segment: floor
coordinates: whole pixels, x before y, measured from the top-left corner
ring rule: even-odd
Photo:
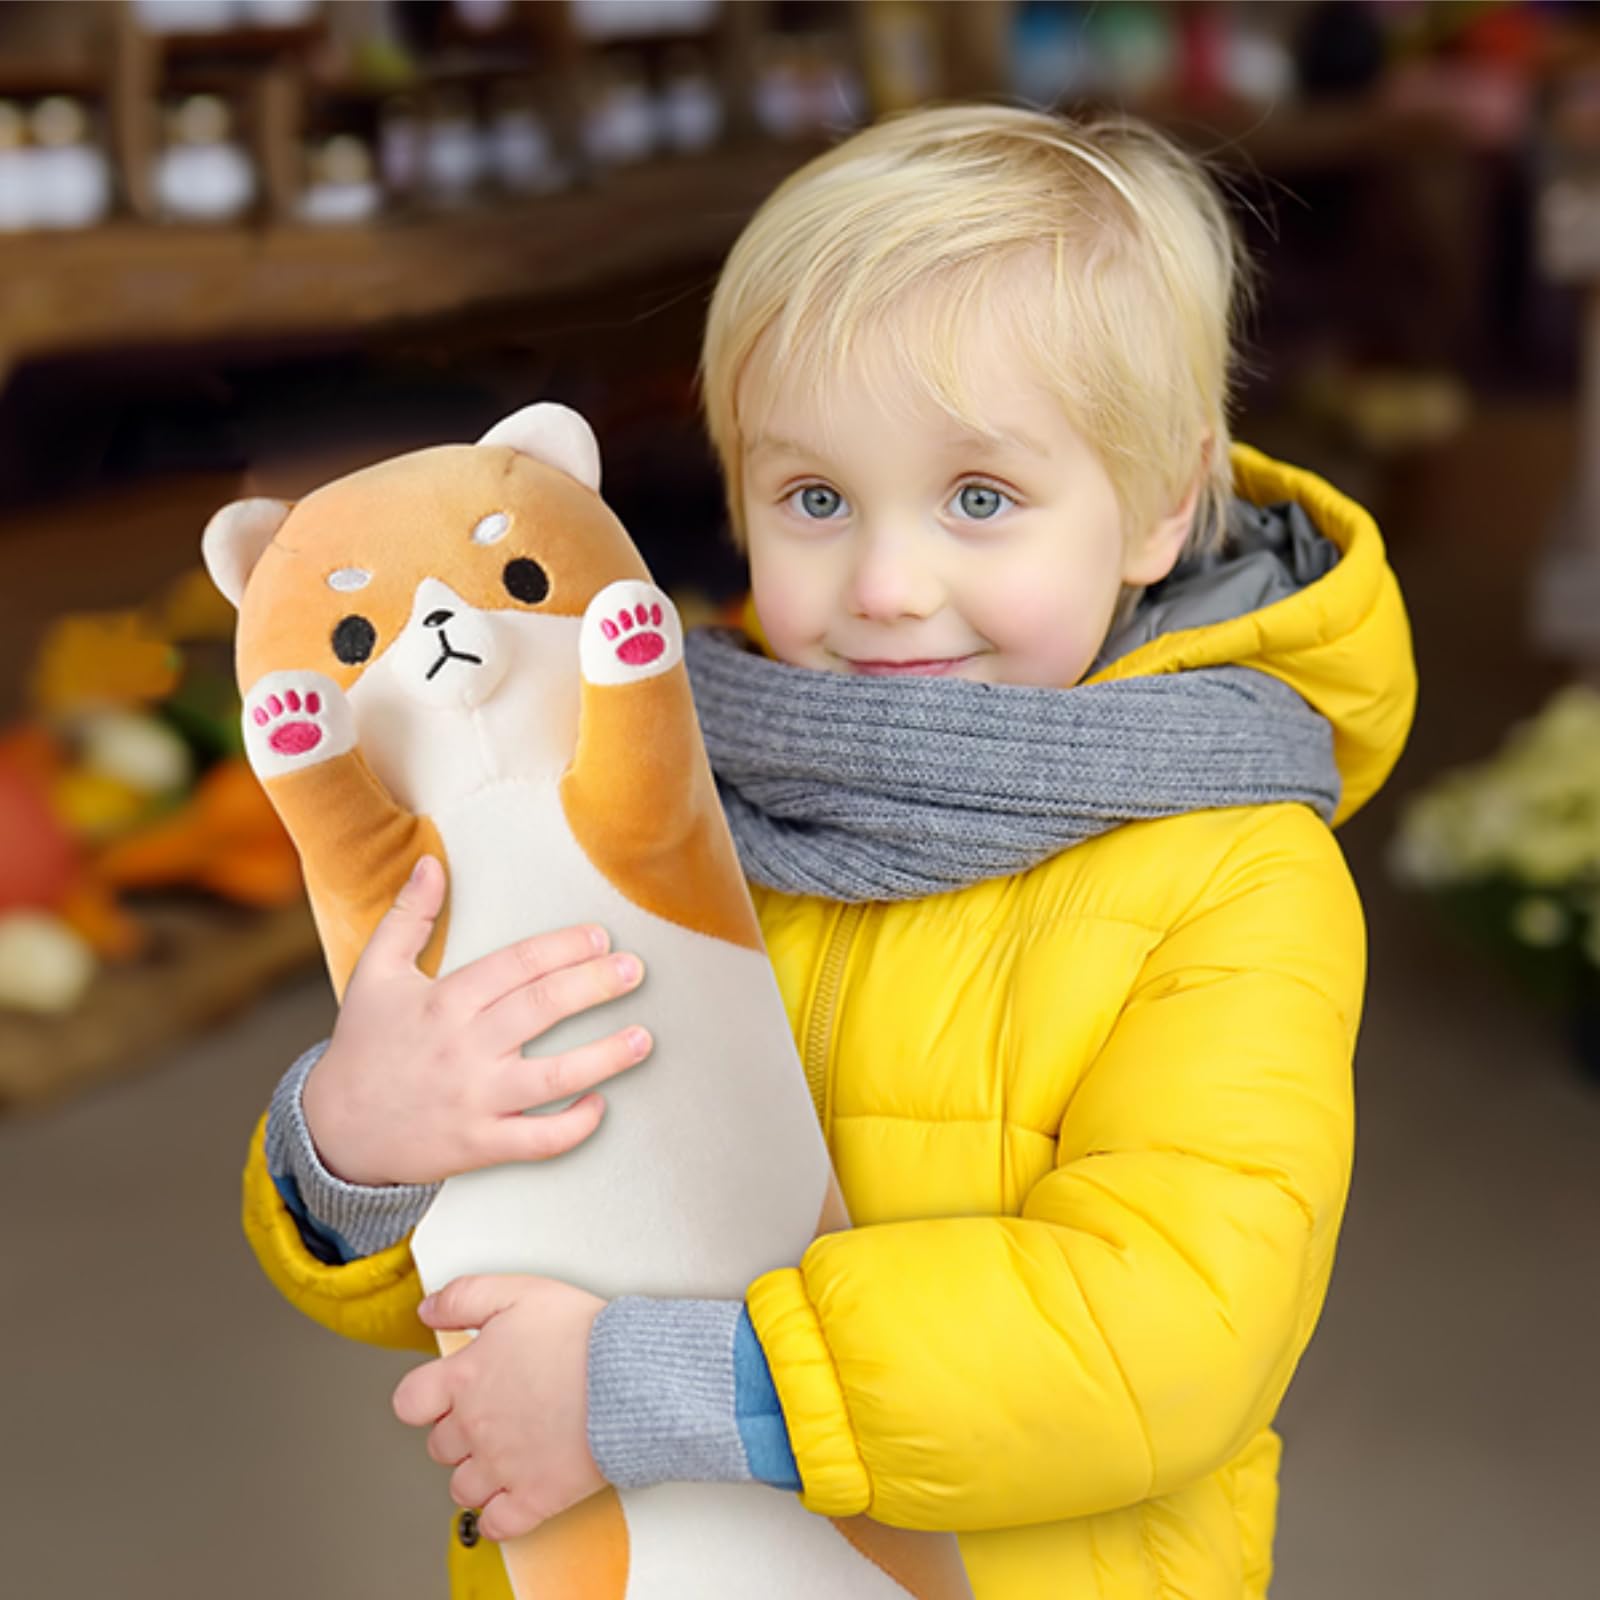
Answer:
[[[1392,786],[1343,836],[1370,911],[1371,997],[1357,1064],[1360,1125],[1357,1178],[1328,1308],[1279,1419],[1286,1445],[1275,1600],[1479,1600],[1592,1593],[1600,1318],[1600,1094],[1574,1073],[1558,1030],[1440,934],[1426,912],[1386,886],[1381,858],[1399,796],[1442,765],[1483,754],[1558,678],[1522,641],[1516,604],[1527,566],[1571,459],[1571,428],[1558,412],[1488,411],[1453,448],[1400,474],[1384,491],[1391,547],[1412,607],[1425,693],[1416,735]],[[388,1393],[412,1359],[349,1345],[301,1321],[261,1279],[237,1229],[238,1167],[247,1133],[290,1055],[326,1030],[331,1008],[320,979],[307,979],[137,1079],[0,1130],[0,1252],[12,1289],[0,1298],[0,1347],[8,1371],[0,1462],[0,1592],[33,1600],[337,1597],[347,1600],[420,1600],[441,1594],[446,1479],[389,1411]]]

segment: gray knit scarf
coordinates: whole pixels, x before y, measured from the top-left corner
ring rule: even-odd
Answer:
[[[707,750],[743,869],[752,880],[777,889],[849,901],[914,899],[1019,872],[1120,824],[1205,809],[1297,801],[1331,820],[1341,792],[1329,723],[1283,682],[1250,669],[1221,667],[1072,688],[995,685],[952,679],[867,677],[798,668],[764,657],[738,630],[700,627],[685,638],[686,659]]]

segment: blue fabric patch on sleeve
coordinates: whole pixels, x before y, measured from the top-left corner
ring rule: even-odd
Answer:
[[[740,1439],[744,1447],[753,1477],[775,1487],[798,1491],[802,1485],[770,1369],[746,1307],[741,1312],[734,1339],[735,1416]]]
[[[358,1254],[337,1231],[313,1220],[307,1210],[293,1174],[272,1174],[272,1182],[286,1208],[294,1219],[308,1252],[324,1264],[343,1265],[357,1259]]]

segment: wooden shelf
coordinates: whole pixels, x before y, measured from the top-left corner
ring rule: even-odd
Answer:
[[[766,146],[615,171],[593,188],[532,200],[488,204],[458,213],[389,219],[347,228],[276,224],[250,229],[127,223],[77,233],[16,236],[6,241],[6,270],[0,277],[0,374],[23,357],[64,351],[369,327],[599,287],[718,258],[771,187],[811,153],[810,146]]]
[[[146,902],[137,909],[152,934],[149,953],[131,965],[101,969],[81,1004],[66,1017],[38,1017],[0,1010],[0,1116],[40,1108],[90,1086],[133,1074],[159,1054],[244,1007],[282,977],[315,968],[321,951],[308,907],[303,903],[274,912],[250,912],[196,898]]]

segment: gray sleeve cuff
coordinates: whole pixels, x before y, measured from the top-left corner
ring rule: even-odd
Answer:
[[[588,1349],[588,1442],[601,1475],[618,1488],[640,1488],[665,1481],[755,1482],[737,1426],[735,1400],[734,1335],[743,1307],[741,1300],[673,1300],[625,1296],[609,1302],[594,1321]]]
[[[305,1081],[329,1045],[326,1040],[312,1047],[293,1064],[278,1084],[271,1101],[265,1137],[265,1154],[268,1170],[281,1189],[284,1178],[291,1179],[307,1221],[335,1242],[346,1261],[378,1253],[405,1238],[415,1227],[439,1190],[439,1184],[370,1186],[347,1183],[330,1172],[321,1161],[304,1120],[301,1097]]]

